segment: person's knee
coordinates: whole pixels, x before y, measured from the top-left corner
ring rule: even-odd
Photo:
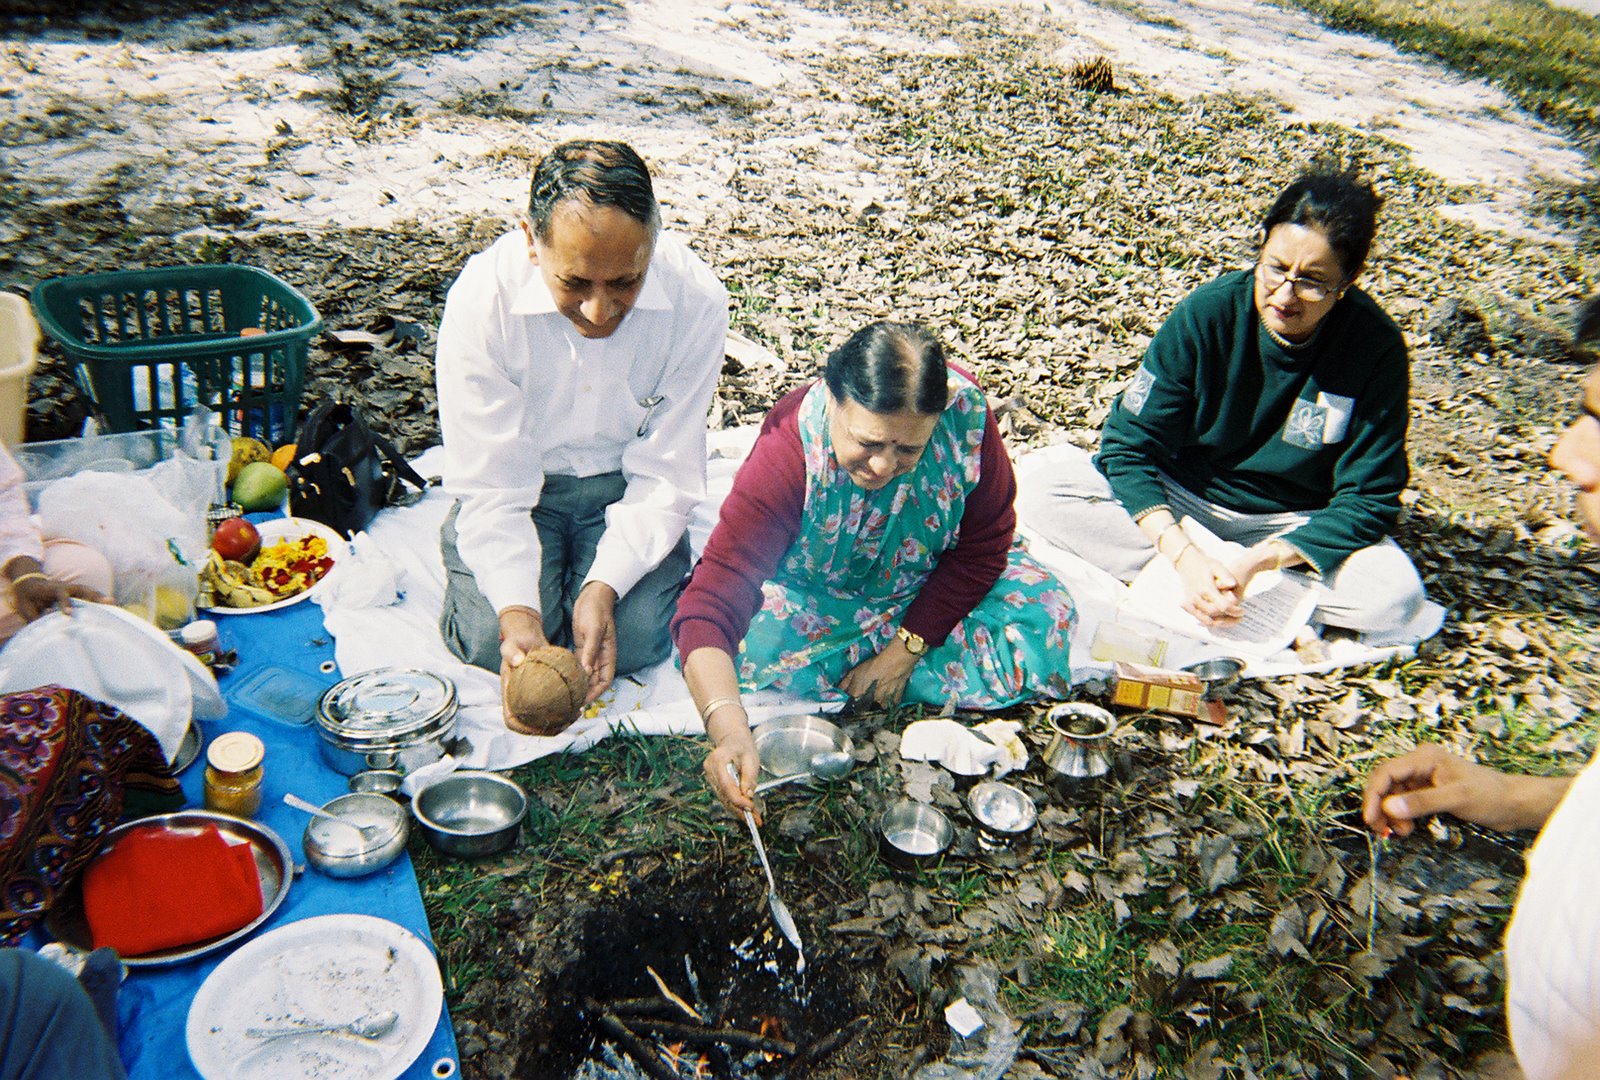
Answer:
[[[456,657],[466,663],[496,673],[500,672],[501,662],[498,628],[491,634],[485,632],[480,620],[459,618],[459,613],[447,606],[440,620],[440,632],[447,649]]]
[[[1380,633],[1398,630],[1409,625],[1419,616],[1427,602],[1424,586],[1413,565],[1398,546],[1378,545],[1352,555],[1339,572],[1332,595],[1322,606],[1324,623],[1362,633]]]
[[[615,616],[618,649],[617,674],[622,675],[648,667],[665,660],[672,653],[669,626],[678,599],[687,580],[690,559],[688,543],[685,536],[659,567],[643,578],[617,605]]]
[[[45,573],[54,580],[83,586],[106,596],[111,595],[113,587],[113,572],[110,562],[99,550],[77,541],[62,539],[50,539],[45,542],[42,566]]]

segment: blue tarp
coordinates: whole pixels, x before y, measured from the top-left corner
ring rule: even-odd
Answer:
[[[287,791],[319,804],[347,792],[347,778],[328,767],[320,755],[314,725],[292,725],[247,711],[236,702],[237,690],[265,666],[275,666],[305,675],[324,685],[332,685],[341,675],[318,670],[335,656],[332,642],[323,625],[321,608],[309,601],[264,614],[217,617],[223,647],[236,649],[241,660],[236,670],[219,682],[231,708],[224,720],[202,724],[206,744],[222,731],[245,730],[260,736],[266,746],[263,808],[256,819],[285,839],[298,866],[304,864],[302,839],[308,816],[281,803]],[[229,953],[222,950],[198,960],[172,966],[131,969],[119,999],[122,1056],[132,1080],[174,1080],[198,1077],[187,1052],[185,1033],[188,1010],[203,981]],[[360,913],[394,921],[433,945],[410,856],[404,856],[377,874],[355,879],[333,879],[309,868],[295,878],[283,905],[250,939],[304,918],[329,914]],[[456,1046],[447,1011],[443,1009],[432,1040],[403,1077],[425,1079],[442,1057],[456,1062]],[[189,806],[201,806],[203,760],[185,772],[182,782]]]

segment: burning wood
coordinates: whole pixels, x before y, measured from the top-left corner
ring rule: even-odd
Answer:
[[[759,1050],[768,1055],[793,1056],[798,1050],[794,1043],[730,1027],[699,1026],[645,1018],[630,1020],[629,1025],[635,1032],[642,1032],[673,1039],[692,1045],[724,1045],[750,1050]]]
[[[762,1017],[758,1032],[696,1019],[695,1024],[662,1019],[656,1014],[683,1007],[684,1003],[662,987],[667,999],[631,998],[605,1003],[586,997],[585,1005],[603,1029],[652,1080],[683,1080],[719,1075],[711,1057],[693,1051],[706,1050],[721,1060],[722,1047],[747,1053],[760,1052],[765,1063],[779,1063],[786,1076],[802,1077],[860,1032],[868,1020],[864,1016],[803,1048],[782,1037],[782,1022],[775,1016]]]
[[[700,1021],[704,1019],[696,1009],[669,988],[659,974],[651,967],[647,965],[646,970],[663,997],[678,1007],[690,1018],[696,1021]]]

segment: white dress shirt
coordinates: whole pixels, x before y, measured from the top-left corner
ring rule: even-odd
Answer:
[[[1577,776],[1542,831],[1527,860],[1527,869],[1506,938],[1507,1014],[1513,1048],[1527,1080],[1575,1080],[1600,1075],[1600,881],[1600,760],[1598,756]]]
[[[728,320],[726,291],[707,266],[673,235],[660,234],[637,302],[609,338],[585,340],[557,309],[520,231],[515,229],[469,260],[448,294],[435,359],[446,490],[462,502],[457,522],[458,552],[495,612],[517,604],[540,609],[541,547],[531,517],[547,475],[590,476],[620,471],[627,481],[624,496],[607,510],[605,529],[586,581],[602,581],[622,596],[663,561],[686,529],[690,512],[705,493],[706,417],[724,356]]]

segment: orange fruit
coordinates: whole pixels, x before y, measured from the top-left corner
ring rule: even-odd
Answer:
[[[278,447],[270,456],[270,463],[281,470],[286,470],[294,459],[298,444],[290,443]]]

